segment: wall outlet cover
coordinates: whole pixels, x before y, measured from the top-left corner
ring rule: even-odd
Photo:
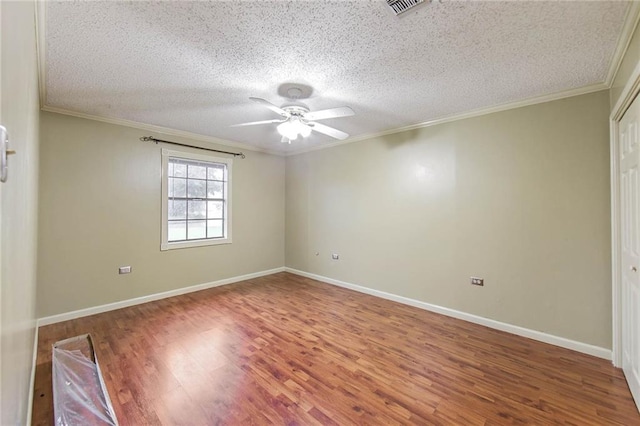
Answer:
[[[483,286],[484,284],[484,280],[483,278],[475,277],[471,277],[471,284],[474,285]]]

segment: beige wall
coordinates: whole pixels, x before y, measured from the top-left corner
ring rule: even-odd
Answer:
[[[34,2],[2,2],[0,4],[1,24],[1,104],[0,123],[8,129],[11,149],[17,150],[17,154],[10,157],[8,181],[0,184],[1,223],[0,274],[1,350],[0,425],[22,425],[27,421],[35,327],[36,264],[38,156],[38,122],[39,108],[36,63]]]
[[[38,315],[42,317],[100,305],[284,266],[284,158],[247,150],[247,159],[233,159],[233,244],[160,251],[161,179],[161,145],[139,141],[139,137],[150,133],[141,130],[51,113],[41,113],[40,222],[38,272]],[[128,275],[118,275],[118,266],[131,265],[134,272]],[[164,137],[179,142],[198,143],[175,137]]]
[[[609,91],[599,92],[367,140],[287,158],[286,191],[286,263],[289,267],[603,347],[611,349],[611,313],[608,121]],[[469,276],[484,277],[485,287],[470,286]],[[331,260],[331,252],[341,255],[338,261]]]
[[[613,108],[618,100],[634,69],[640,61],[640,26],[636,26],[635,30],[622,62],[614,79],[610,92],[610,100],[611,108]]]

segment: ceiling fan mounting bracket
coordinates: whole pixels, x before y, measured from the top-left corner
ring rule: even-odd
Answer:
[[[286,99],[296,101],[310,98],[313,92],[313,88],[306,84],[299,82],[287,82],[283,83],[279,86],[277,91],[278,95]]]
[[[287,94],[290,99],[299,99],[301,98],[303,94],[303,90],[298,87],[292,87],[287,90]]]

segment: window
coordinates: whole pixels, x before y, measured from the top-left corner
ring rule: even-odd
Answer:
[[[162,150],[162,237],[161,250],[219,244],[231,243],[231,171],[232,159],[227,159],[176,151]]]

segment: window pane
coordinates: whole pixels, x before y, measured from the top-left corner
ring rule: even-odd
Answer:
[[[222,219],[224,210],[223,209],[224,203],[221,201],[209,201],[208,204],[207,218],[210,219]]]
[[[163,243],[163,250],[180,247],[191,246],[188,241],[193,241],[195,245],[200,245],[209,238],[212,244],[223,243],[228,236],[227,223],[227,209],[231,209],[230,200],[227,200],[231,176],[226,161],[200,155],[175,154],[179,156],[168,156],[165,151],[162,156],[166,166],[163,185],[167,188],[164,194],[163,215],[168,219],[165,223],[167,234]]]
[[[189,219],[206,219],[206,201],[200,201],[188,200],[188,213]]]
[[[180,178],[176,178],[168,177],[168,197],[186,197],[186,179]]]
[[[221,182],[207,181],[207,198],[223,198],[223,183]]]
[[[186,201],[182,200],[168,200],[168,219],[186,219]]]
[[[214,180],[224,180],[224,173],[225,165],[220,165],[222,166],[218,166],[208,167],[208,174],[207,179]]]
[[[224,237],[223,232],[223,220],[208,220],[207,223],[207,238],[219,238]]]
[[[206,181],[194,180],[188,179],[188,198],[206,198]]]
[[[193,239],[206,238],[206,221],[188,221],[188,238],[189,240]]]
[[[168,241],[178,241],[186,239],[186,221],[179,221],[177,222],[168,222]]]
[[[186,177],[186,171],[187,168],[185,164],[174,163],[173,172],[173,176],[178,177]]]
[[[207,171],[205,166],[199,166],[190,164],[188,167],[188,177],[191,178],[195,178],[206,179]]]

